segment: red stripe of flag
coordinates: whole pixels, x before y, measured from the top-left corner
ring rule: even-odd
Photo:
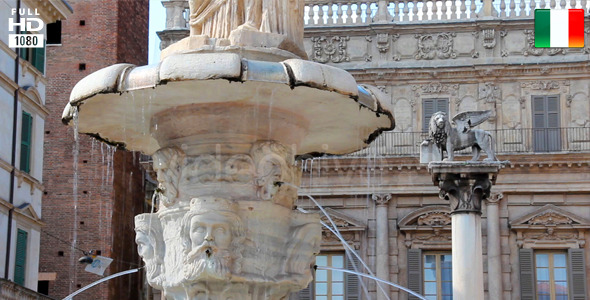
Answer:
[[[569,23],[569,47],[584,47],[584,9],[569,9],[569,17],[568,15]]]

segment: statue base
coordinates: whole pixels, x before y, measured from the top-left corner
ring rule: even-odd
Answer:
[[[294,58],[308,60],[306,52],[285,36],[280,34],[268,33],[239,28],[232,31],[228,39],[218,38],[211,38],[206,35],[192,35],[181,40],[173,44],[162,50],[160,60],[177,53],[198,52],[221,52],[238,53],[247,59],[279,62],[288,59]]]

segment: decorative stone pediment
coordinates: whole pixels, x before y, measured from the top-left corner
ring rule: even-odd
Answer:
[[[325,208],[326,212],[330,215],[331,220],[333,221],[344,240],[356,249],[360,249],[361,233],[365,231],[367,227],[363,222],[343,213],[330,208]],[[339,250],[343,250],[344,248],[339,238],[327,228],[322,227],[321,251]],[[331,225],[331,223],[325,215],[320,218],[324,224]]]
[[[448,249],[451,245],[451,212],[449,206],[442,205],[429,206],[413,211],[401,219],[398,224],[400,229],[405,235],[405,245],[409,248],[434,249]]]
[[[590,221],[558,207],[552,204],[548,204],[532,212],[510,222],[511,229],[517,233],[517,243],[519,247],[528,248],[540,248],[559,247],[580,248],[585,246],[585,241],[584,234],[590,227]]]
[[[26,219],[34,224],[41,225],[43,225],[43,223],[38,215],[35,210],[30,203],[26,202],[22,204],[15,207],[15,213],[20,215],[26,218]]]

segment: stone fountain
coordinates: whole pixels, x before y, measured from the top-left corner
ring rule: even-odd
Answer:
[[[383,131],[393,129],[394,121],[391,113],[381,107],[379,100],[382,96],[376,87],[358,85],[350,74],[338,68],[307,61],[303,43],[303,0],[219,0],[203,1],[189,0],[191,35],[164,50],[160,64],[139,67],[128,64],[117,64],[98,71],[81,80],[74,88],[62,118],[64,123],[77,126],[79,131],[123,148],[151,155],[159,184],[159,212],[135,216],[138,250],[146,265],[147,280],[152,287],[163,290],[168,299],[285,299],[290,293],[306,287],[312,279],[312,267],[319,249],[321,234],[319,215],[301,213],[294,209],[301,172],[295,162],[296,155],[345,154],[364,148]]]

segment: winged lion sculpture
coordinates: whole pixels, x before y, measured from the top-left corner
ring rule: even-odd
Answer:
[[[481,149],[487,154],[487,158],[483,161],[498,161],[495,153],[493,137],[490,133],[484,130],[472,128],[484,122],[493,114],[490,110],[484,111],[469,111],[460,113],[454,116],[452,122],[457,125],[453,127],[448,119],[447,114],[443,112],[437,112],[432,115],[429,125],[429,137],[426,142],[433,144],[438,148],[441,158],[443,157],[443,151],[447,151],[447,161],[454,161],[454,151],[456,151],[471,147],[473,155],[470,161],[479,161]]]

